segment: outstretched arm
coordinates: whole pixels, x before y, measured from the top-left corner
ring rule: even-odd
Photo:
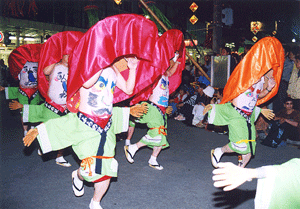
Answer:
[[[0,86],[0,87],[0,92],[6,89],[4,88],[6,87]]]
[[[253,169],[243,168],[233,164],[234,163],[228,162],[224,162],[226,163],[218,163],[218,168],[213,170],[213,176],[212,178],[214,182],[214,186],[217,187],[224,187],[223,190],[225,191],[229,191],[234,189],[238,187],[247,181],[251,181],[254,178],[258,178],[258,173],[257,169]]]

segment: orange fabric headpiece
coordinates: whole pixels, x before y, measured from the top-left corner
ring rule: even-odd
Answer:
[[[273,69],[273,75],[276,82],[275,86],[270,93],[263,98],[258,100],[256,105],[262,104],[272,98],[277,93],[281,78],[284,62],[284,50],[279,40],[273,37],[265,37],[256,43],[249,51],[246,55],[237,66],[234,70],[229,79],[224,89],[223,94],[223,98],[221,104],[227,103],[238,96],[249,88],[255,83],[259,81],[259,79],[271,69]]]

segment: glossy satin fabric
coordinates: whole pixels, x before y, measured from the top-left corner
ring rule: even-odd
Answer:
[[[48,98],[47,92],[48,92],[49,85],[49,81],[46,80],[46,77],[43,72],[44,68],[45,68],[50,65],[54,64],[58,62],[62,59],[63,55],[67,55],[70,54],[76,43],[82,36],[83,38],[84,33],[77,31],[64,31],[66,32],[62,32],[52,35],[43,45],[40,56],[41,57],[38,68],[38,88],[41,94],[44,98]]]
[[[26,44],[28,45],[23,45],[13,50],[10,54],[8,59],[9,69],[12,76],[15,80],[19,80],[18,77],[18,75],[27,61],[32,62],[39,62],[40,58],[40,53],[42,46],[42,44]]]
[[[155,23],[140,15],[130,14],[122,14],[105,18],[97,23],[87,31],[81,40],[77,44],[69,58],[69,67],[73,69],[69,72],[68,91],[67,101],[71,103],[71,99],[73,96],[83,85],[87,81],[100,70],[112,65],[116,60],[126,55],[133,55],[140,60],[137,67],[137,79],[150,80],[153,75],[145,66],[149,65],[145,63],[151,62],[158,34]],[[116,87],[114,95],[114,104],[130,97]],[[128,69],[121,73],[127,79],[126,74],[128,74]],[[133,92],[139,91],[138,84]]]
[[[265,37],[257,42],[249,51],[246,55],[236,67],[228,80],[223,92],[223,98],[221,104],[227,103],[239,95],[244,92],[255,83],[266,73],[271,69],[275,70],[273,74],[276,82],[275,86],[270,93],[263,98],[257,101],[256,105],[262,104],[272,98],[277,93],[281,78],[284,62],[284,50],[279,40],[273,37]]]
[[[165,32],[158,40],[155,47],[155,52],[153,55],[153,62],[149,68],[154,74],[152,81],[147,83],[147,88],[145,88],[136,95],[134,97],[131,102],[131,105],[135,104],[141,101],[147,101],[162,75],[164,74],[169,67],[170,61],[175,55],[175,51],[179,50],[179,55],[178,62],[180,62],[176,71],[169,79],[169,92],[170,94],[176,90],[181,83],[181,73],[185,66],[185,46],[183,40],[183,35],[181,31],[174,29]],[[137,84],[144,81],[142,80],[138,80]],[[136,78],[139,79],[141,78]]]

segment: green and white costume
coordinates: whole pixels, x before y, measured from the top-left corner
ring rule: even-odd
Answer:
[[[231,149],[236,152],[240,154],[244,154],[251,153],[250,141],[252,145],[253,154],[255,154],[256,140],[256,134],[254,122],[256,121],[262,109],[258,107],[254,107],[252,114],[248,117],[251,125],[251,138],[249,138],[249,133],[247,125],[247,120],[235,109],[231,103],[227,103],[225,104],[212,104],[212,109],[208,113],[208,122],[215,125],[220,126],[228,125],[229,133],[229,137],[230,143],[228,144]]]
[[[141,142],[151,148],[155,146],[162,146],[163,149],[169,147],[169,144],[166,138],[167,132],[167,115],[161,110],[159,106],[163,108],[168,107],[169,93],[169,80],[167,76],[163,75],[162,76],[155,88],[154,87],[153,92],[150,97],[151,101],[147,102],[148,104],[148,112],[138,119],[136,122],[148,124],[147,125],[149,129],[146,135],[142,137]]]
[[[266,173],[266,177],[264,178],[258,179],[257,190],[255,200],[255,209],[292,209],[300,208],[300,172],[300,158],[292,159],[285,163],[280,165],[266,166],[262,167]]]
[[[124,108],[114,107],[113,110],[111,126],[107,132],[105,141],[101,141],[101,135],[98,131],[97,126],[87,118],[80,120],[79,118],[81,113],[70,113],[65,116],[56,119],[52,119],[38,126],[37,127],[39,133],[38,138],[39,143],[44,154],[45,153],[62,149],[71,146],[74,151],[80,160],[83,160],[80,171],[83,178],[87,181],[92,182],[106,175],[113,177],[117,176],[118,163],[114,158],[115,153],[116,139],[115,134],[127,131],[129,123],[129,116],[130,108]],[[96,162],[95,157],[91,157],[97,155],[98,149],[101,143],[103,146],[103,156],[109,159],[102,159],[101,174],[95,174]]]
[[[33,123],[40,122],[45,122],[49,120],[49,119],[53,119],[61,117],[62,116],[55,112],[60,111],[58,110],[52,106],[46,103],[44,103],[40,105],[29,105],[27,104],[23,105],[23,122],[29,122]],[[47,104],[49,108],[46,107]]]
[[[19,103],[24,104],[34,104],[36,105],[43,101],[43,99],[38,90],[33,94],[32,98],[28,98],[28,97],[25,92],[24,92],[18,87],[5,87],[5,93],[6,99],[18,99]]]
[[[162,148],[166,148],[169,147],[169,144],[164,133],[167,134],[167,115],[159,111],[158,108],[148,103],[148,112],[141,117],[137,120],[135,122],[146,124],[149,129],[146,135],[142,137],[143,138],[139,141],[141,142],[152,148],[155,146],[162,146]],[[131,121],[130,126],[134,127],[134,122],[133,124]]]

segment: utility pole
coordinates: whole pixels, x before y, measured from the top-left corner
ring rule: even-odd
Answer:
[[[222,11],[221,0],[214,0],[213,20],[213,50],[215,53],[219,53],[221,45],[222,35]]]

